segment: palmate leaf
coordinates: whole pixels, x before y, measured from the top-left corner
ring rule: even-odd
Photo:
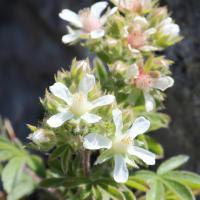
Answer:
[[[17,181],[21,175],[23,168],[25,164],[25,160],[21,160],[23,159],[16,157],[9,161],[9,162],[4,169],[2,173],[2,177],[4,189],[8,192],[6,193],[11,193]]]
[[[103,200],[103,198],[101,190],[98,188],[100,187],[95,184],[93,184],[92,188],[92,192],[95,199],[96,200]]]
[[[83,188],[78,192],[77,196],[79,196],[79,199],[84,200],[82,199],[86,199],[91,195],[92,191],[92,184],[88,184],[87,186]]]
[[[130,187],[133,188],[146,192],[150,190],[150,187],[148,183],[146,183],[146,181],[141,178],[133,176],[129,176],[128,180],[125,184],[125,185]]]
[[[189,186],[189,187],[200,188],[200,176],[194,173],[185,171],[171,171],[166,173],[161,177],[173,180],[178,181]]]
[[[46,172],[43,162],[43,160],[39,157],[35,155],[31,155],[27,163],[30,168],[35,174],[41,178],[45,178],[46,176]]]
[[[160,180],[155,178],[152,182],[151,181],[150,188],[151,188],[149,192],[147,192],[146,199],[147,200],[162,200],[166,199],[164,197],[164,189],[163,184]]]
[[[70,178],[66,180],[63,182],[63,186],[67,188],[80,187],[82,187],[92,183],[90,179],[89,178],[81,177],[74,177]]]
[[[65,145],[62,145],[56,148],[52,153],[49,158],[49,160],[50,160],[54,159],[58,157],[64,152],[67,147],[68,149],[68,144],[63,144]]]
[[[110,185],[108,185],[105,183],[98,183],[98,186],[106,193],[114,200],[125,200],[124,196],[119,190],[114,187]]]
[[[39,185],[42,187],[49,188],[54,188],[62,186],[63,182],[68,178],[66,177],[62,177],[64,178],[48,178],[41,181]]]
[[[126,200],[136,200],[136,197],[134,195],[132,191],[127,188],[126,187],[126,191],[123,192],[123,194]]]
[[[195,198],[190,188],[187,186],[177,181],[172,180],[165,178],[161,179],[160,179],[165,185],[168,189],[172,190],[181,200],[195,200]]]
[[[184,163],[188,161],[189,157],[184,155],[180,155],[180,156],[173,157],[164,162],[158,167],[157,172],[158,175],[162,175],[168,172],[169,171],[173,170],[179,167],[184,164]]]
[[[153,179],[157,176],[156,175],[154,172],[147,170],[138,170],[140,171],[136,171],[133,175],[137,177],[139,177],[143,179],[147,182],[149,183],[150,181],[155,180]]]

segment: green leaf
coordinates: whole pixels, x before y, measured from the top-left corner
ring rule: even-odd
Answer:
[[[46,172],[43,161],[41,158],[35,155],[31,155],[27,163],[31,170],[34,171],[35,174],[41,178],[45,178],[46,176]]]
[[[179,182],[172,180],[164,178],[161,179],[161,180],[166,186],[167,187],[171,190],[182,200],[195,200],[195,198],[193,194],[192,193],[191,189],[185,185]]]
[[[87,185],[84,189],[83,187],[80,191],[79,190],[78,197],[79,195],[81,200],[85,199],[89,196],[91,195],[92,189],[92,184]]]
[[[162,177],[165,178],[175,180],[183,183],[189,186],[189,187],[193,187],[200,188],[200,176],[194,173],[185,171],[173,171],[165,173]]]
[[[149,136],[145,135],[145,137],[147,144],[149,148],[149,152],[150,150],[151,152],[156,154],[160,156],[162,156],[164,153],[164,151],[161,145],[154,140]]]
[[[96,200],[103,200],[102,194],[100,189],[99,188],[95,183],[92,188],[93,195],[95,199]]]
[[[81,187],[87,185],[91,183],[91,180],[87,178],[83,177],[72,177],[74,178],[70,178],[66,180],[63,182],[63,186],[69,188],[77,187]]]
[[[0,162],[3,161],[7,160],[13,157],[14,156],[14,152],[5,150],[1,149],[3,150],[0,150]]]
[[[107,78],[107,73],[105,68],[103,64],[100,59],[96,58],[94,60],[94,66],[97,67],[96,75],[99,80],[101,81],[105,81]]]
[[[2,173],[2,177],[4,189],[8,192],[6,193],[10,193],[14,187],[17,180],[21,174],[20,172],[21,172],[25,164],[25,162],[21,159],[17,157],[16,157],[9,161],[9,162],[4,169]]]
[[[22,198],[23,196],[28,195],[32,192],[33,192],[35,188],[35,184],[33,182],[29,182],[25,181],[26,182],[19,182],[13,189],[11,193],[7,196],[7,200],[18,200]]]
[[[104,191],[112,198],[115,200],[124,200],[124,197],[122,193],[114,187],[106,184],[107,183],[98,183],[98,184],[103,190]]]
[[[164,174],[169,171],[171,171],[179,167],[184,164],[184,163],[188,161],[189,157],[184,155],[180,155],[180,156],[173,157],[162,163],[157,170],[157,174],[160,175]]]
[[[101,163],[109,159],[113,158],[115,153],[114,152],[112,149],[108,149],[102,153],[98,158],[96,162],[96,164]]]
[[[123,184],[118,183],[112,179],[108,178],[102,178],[104,179],[99,179],[94,181],[93,183],[98,185],[99,183],[103,183],[104,184],[105,183],[116,188],[117,189],[124,189],[122,185]]]
[[[162,200],[166,199],[164,197],[164,189],[163,184],[160,180],[156,179],[155,179],[151,182],[150,187],[151,188],[149,192],[147,192],[147,195],[146,200]]]
[[[21,148],[31,148],[39,150],[40,148],[34,143],[29,143],[25,145]]]
[[[133,188],[138,189],[142,191],[146,192],[150,190],[149,184],[147,183],[146,182],[146,181],[138,177],[130,176],[129,176],[128,180],[125,184],[125,185]]]
[[[135,103],[137,99],[140,95],[141,94],[141,90],[137,89],[138,88],[133,87],[128,97],[128,100],[130,104],[135,105]]]
[[[124,195],[126,200],[136,200],[136,198],[132,192],[132,191],[127,188],[126,191],[123,192]]]
[[[144,70],[144,72],[147,72],[151,69],[154,57],[154,54],[152,54],[152,55],[148,60],[145,65]]]
[[[137,177],[139,177],[143,179],[147,182],[149,182],[153,180],[156,176],[157,175],[153,172],[148,170],[139,170],[141,171],[136,171],[133,175]]]
[[[11,152],[16,155],[20,156],[24,156],[25,155],[25,151],[16,147],[13,143],[10,143],[0,142],[0,150],[6,150]]]
[[[60,161],[57,159],[52,160],[48,161],[49,167],[50,165],[51,172],[52,172],[61,176],[65,176],[64,175],[61,165]]]
[[[39,185],[42,187],[49,188],[54,188],[62,186],[62,183],[68,178],[64,177],[66,178],[49,178],[41,181]]]
[[[68,165],[71,154],[71,152],[69,148],[69,146],[62,155],[61,158],[61,164],[64,174],[66,174],[68,169]]]
[[[52,153],[49,158],[49,160],[55,159],[56,158],[62,154],[68,146],[68,144],[64,144],[64,145],[57,147]]]

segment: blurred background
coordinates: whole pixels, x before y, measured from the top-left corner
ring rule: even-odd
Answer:
[[[59,18],[58,14],[62,9],[67,8],[76,12],[85,7],[89,7],[97,1],[91,0],[0,0],[0,114],[10,119],[17,136],[25,143],[27,143],[26,136],[30,133],[25,124],[37,125],[37,121],[43,117],[43,111],[39,101],[39,97],[43,97],[45,89],[54,83],[54,75],[61,67],[67,70],[74,56],[78,59],[84,59],[88,56],[93,59],[93,55],[88,54],[87,50],[79,45],[72,46],[64,45],[61,41],[61,37],[67,33],[66,26],[67,23]],[[180,26],[181,34],[184,38],[182,41],[164,51],[166,58],[176,62],[171,67],[175,81],[175,85],[166,92],[168,97],[165,102],[166,110],[163,111],[171,116],[171,121],[169,129],[161,129],[158,131],[150,133],[153,138],[160,142],[163,146],[165,150],[165,155],[164,159],[180,154],[186,154],[190,156],[189,162],[183,168],[200,174],[200,73],[200,0],[160,0],[161,7],[167,5],[172,14],[173,19]]]

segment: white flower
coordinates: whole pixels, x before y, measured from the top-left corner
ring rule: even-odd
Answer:
[[[158,49],[154,47],[149,45],[147,40],[151,34],[152,34],[156,33],[156,29],[152,28],[145,30],[147,26],[147,22],[146,18],[138,16],[137,15],[134,19],[133,24],[129,24],[128,26],[124,27],[124,37],[127,38],[127,46],[132,53],[135,54],[139,54],[141,50],[142,51],[155,51]]]
[[[123,13],[124,11],[124,9],[130,11],[144,12],[146,10],[151,8],[151,0],[111,0],[114,4],[118,6]]]
[[[179,36],[180,29],[178,25],[177,24],[173,24],[172,22],[172,18],[170,17],[168,17],[168,18],[164,20],[158,25],[159,29],[159,33],[163,33],[161,35],[161,37],[165,36],[169,36],[168,41],[172,41],[175,38]]]
[[[142,69],[137,66],[137,64],[132,64],[134,65],[129,66],[127,70],[127,75],[125,81],[128,84],[134,85],[137,88],[143,91],[143,93],[145,100],[145,107],[148,113],[149,112],[151,111],[156,107],[154,98],[153,98],[149,92],[154,88],[163,91],[168,88],[174,85],[174,81],[171,77],[167,76],[155,78],[152,78],[150,73],[145,73]]]
[[[63,43],[69,43],[74,41],[81,37],[79,36],[81,35],[89,35],[94,39],[102,37],[106,34],[105,33],[103,29],[101,29],[104,24],[109,16],[113,15],[117,10],[118,8],[116,7],[112,8],[109,13],[107,13],[101,17],[100,16],[103,10],[107,7],[108,3],[103,1],[101,2],[95,3],[95,4],[90,7],[92,8],[87,8],[80,11],[78,15],[75,13],[67,9],[62,10],[62,11],[59,15],[61,19],[68,21],[72,23],[82,29],[77,32],[65,35],[62,39]]]
[[[84,140],[83,146],[87,149],[96,149],[107,148],[107,150],[98,158],[97,162],[99,163],[111,158],[114,157],[115,162],[114,173],[114,181],[122,183],[127,182],[129,174],[126,163],[136,167],[137,166],[132,159],[130,155],[136,156],[143,160],[146,164],[151,165],[155,165],[155,155],[152,153],[140,147],[134,146],[134,138],[138,135],[143,133],[148,130],[150,126],[150,122],[143,117],[140,117],[135,120],[130,129],[123,134],[122,131],[123,128],[122,113],[119,109],[115,109],[117,110],[113,110],[113,118],[116,128],[115,136],[112,140],[97,133],[91,133],[86,136]]]
[[[88,122],[89,123],[93,123],[97,122],[102,118],[98,116],[93,114],[91,114],[88,112],[97,107],[102,106],[113,103],[115,97],[112,95],[107,95],[99,98],[89,103],[87,98],[88,94],[93,88],[95,84],[95,77],[86,73],[82,76],[82,77],[79,84],[79,92],[72,95],[68,88],[62,83],[60,82],[55,83],[54,85],[50,87],[50,91],[57,97],[61,98],[63,100],[67,103],[68,107],[62,110],[62,112],[51,117],[47,120],[48,125],[52,127],[57,127],[61,126],[64,122],[74,117],[76,118],[80,118]]]

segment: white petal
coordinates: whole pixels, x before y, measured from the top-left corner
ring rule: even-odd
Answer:
[[[134,48],[133,49],[129,43],[128,45],[128,49],[132,52],[137,54],[141,52],[140,51]]]
[[[79,34],[77,33],[71,33],[73,34],[68,34],[63,36],[62,38],[62,42],[66,44],[74,41],[79,38]]]
[[[102,97],[101,97],[91,102],[89,106],[89,110],[91,110],[96,107],[102,106],[110,104],[114,101],[115,97],[116,96],[111,95],[107,95]]]
[[[146,37],[150,37],[148,36],[157,32],[155,28],[151,28],[147,30],[143,33],[145,36]]]
[[[134,25],[139,25],[141,30],[143,27],[144,29],[144,27],[147,23],[147,21],[145,17],[136,16],[134,19]]]
[[[118,9],[118,7],[113,7],[108,14],[105,14],[105,15],[101,17],[100,22],[101,20],[101,25],[102,25],[107,21],[108,17],[114,14],[115,14]]]
[[[115,181],[120,183],[124,183],[128,180],[129,172],[127,168],[127,166],[123,156],[120,154],[115,154],[114,158],[115,160],[114,174],[112,175],[114,175],[114,179]]]
[[[87,97],[88,94],[93,88],[95,84],[95,77],[92,75],[90,75],[86,73],[84,74],[83,75],[79,83],[79,92],[83,92]]]
[[[138,157],[143,160],[146,164],[150,165],[154,165],[155,163],[155,154],[152,153],[142,148],[134,146],[132,146],[128,149],[128,153],[132,155],[134,155]]]
[[[84,137],[85,142],[84,140],[83,146],[87,149],[97,149],[106,148],[110,149],[112,146],[112,141],[106,137],[103,136],[97,133],[89,133],[88,135]]]
[[[72,118],[73,118],[74,114],[69,110],[66,111],[52,116],[52,117],[47,120],[47,124],[50,126],[55,128],[60,126],[66,121]]]
[[[120,136],[122,133],[123,125],[122,116],[122,112],[118,109],[116,109],[112,111],[113,118],[116,128],[115,136]]]
[[[149,129],[150,125],[150,121],[145,119],[144,117],[138,117],[134,122],[132,126],[126,133],[126,134],[130,135],[133,140],[136,136],[145,132]]]
[[[139,50],[144,51],[156,51],[157,49],[157,48],[150,46],[143,46],[139,48]]]
[[[60,82],[56,82],[54,85],[49,87],[50,91],[57,97],[58,97],[67,102],[68,105],[71,105],[72,104],[73,96],[69,90],[64,84]]]
[[[170,17],[167,18],[160,23],[159,26],[161,25],[168,24],[172,22],[172,18]]]
[[[59,13],[59,17],[63,19],[64,20],[68,21],[75,24],[79,27],[82,28],[83,26],[82,22],[80,20],[79,16],[75,13],[67,9],[63,9],[61,13]]]
[[[102,118],[98,116],[93,114],[87,113],[86,113],[80,117],[82,118],[80,119],[83,119],[89,123],[92,123],[99,122],[101,119]]]
[[[158,89],[162,90],[163,91],[169,87],[173,86],[174,82],[173,78],[169,77],[170,76],[166,76],[164,77],[156,78],[152,78],[152,85],[153,83],[152,87]]]
[[[98,19],[99,19],[102,12],[107,6],[108,4],[108,2],[102,1],[103,2],[98,2],[91,6],[91,11],[94,16]]]
[[[105,31],[102,29],[98,29],[91,32],[91,37],[92,39],[96,39],[104,36],[105,35]]]
[[[128,27],[130,26],[125,26],[124,29],[124,37],[128,37],[129,36]]]
[[[161,30],[163,32],[162,35],[163,36],[171,35],[170,36],[168,40],[170,40],[174,39],[174,37],[178,36],[178,35],[180,31],[180,29],[178,25],[176,24],[168,24],[164,26]]]
[[[139,66],[138,68],[137,64],[134,64],[130,65],[127,69],[127,75],[126,79],[128,80],[130,78],[137,78],[139,75]]]
[[[145,100],[145,107],[147,111],[148,112],[152,111],[156,106],[154,98],[147,92],[145,91],[143,91],[144,96]]]

